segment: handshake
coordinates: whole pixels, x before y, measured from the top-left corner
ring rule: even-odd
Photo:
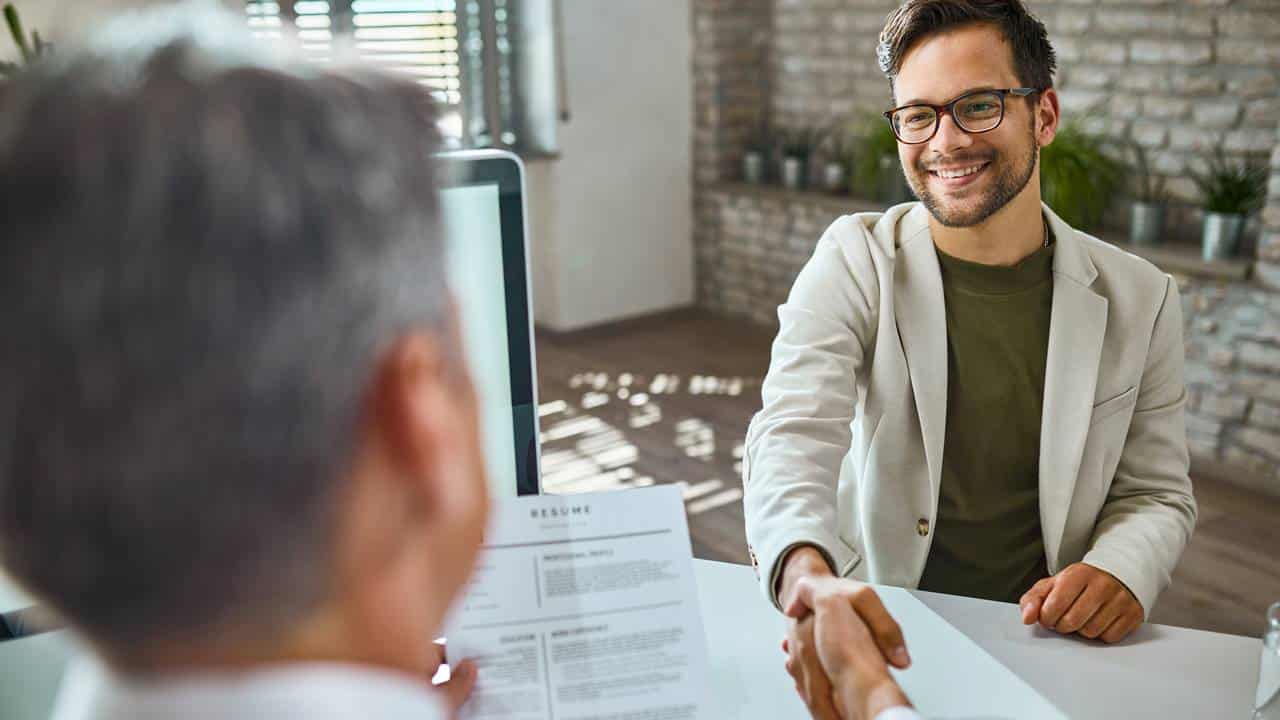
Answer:
[[[834,576],[822,555],[815,548],[800,546],[786,556],[779,594],[784,613],[792,620],[781,648],[787,654],[786,667],[812,716],[818,720],[875,720],[892,707],[902,710],[881,717],[916,718],[910,702],[889,672],[890,667],[905,669],[912,663],[901,630],[870,585]],[[1114,644],[1142,624],[1145,612],[1132,593],[1111,574],[1085,563],[1074,563],[1057,574],[1037,582],[1022,598],[1019,607],[1023,624],[1038,623],[1048,629]]]
[[[780,596],[785,614],[792,619],[781,649],[787,654],[786,667],[812,716],[818,720],[873,720],[888,708],[912,706],[889,672],[889,666],[905,669],[911,662],[901,630],[870,585],[833,576],[821,555],[812,548],[800,547],[788,556]]]

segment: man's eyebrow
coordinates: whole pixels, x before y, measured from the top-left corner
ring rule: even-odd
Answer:
[[[945,105],[951,102],[955,99],[970,93],[979,91],[996,89],[996,85],[987,85],[979,86],[969,88],[955,95],[951,98],[941,103],[936,103],[939,105]],[[933,105],[928,100],[916,98],[902,103],[899,107],[911,105]]]

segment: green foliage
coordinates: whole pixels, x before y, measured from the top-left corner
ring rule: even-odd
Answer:
[[[1061,124],[1052,143],[1040,150],[1041,166],[1042,200],[1065,221],[1074,227],[1087,230],[1097,227],[1123,180],[1123,165],[1104,154],[1102,147],[1107,140],[1084,132],[1082,118]]]
[[[796,158],[807,162],[821,139],[822,131],[812,128],[797,128],[793,129],[781,129],[778,134],[778,138],[782,156]]]
[[[29,42],[23,27],[19,13],[12,3],[6,3],[3,8],[3,13],[10,35],[18,49],[21,57],[22,63],[0,62],[0,77],[9,76],[18,72],[24,63],[28,65],[51,52],[52,47],[40,37],[39,33],[33,31]]]
[[[851,130],[848,124],[842,120],[832,125],[825,133],[824,139],[827,162],[837,162],[845,166],[848,171],[858,146],[859,139]]]
[[[866,115],[860,124],[853,173],[854,186],[865,193],[875,194],[882,185],[884,170],[881,165],[881,159],[886,156],[897,157],[898,142],[889,124],[881,115]]]
[[[1228,214],[1247,214],[1261,206],[1265,196],[1266,169],[1256,164],[1228,162],[1220,146],[1209,161],[1207,173],[1199,173],[1192,170],[1189,174],[1201,193],[1205,211]]]
[[[763,132],[748,135],[744,140],[743,149],[744,153],[751,152],[757,152],[766,156],[770,147],[770,142],[768,138]]]
[[[1166,187],[1166,177],[1152,173],[1147,153],[1145,148],[1136,142],[1129,140],[1128,145],[1133,158],[1127,169],[1136,180],[1135,199],[1142,202],[1153,204],[1163,204],[1168,202],[1169,196]]]

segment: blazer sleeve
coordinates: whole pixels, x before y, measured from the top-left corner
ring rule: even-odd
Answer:
[[[777,607],[779,602],[775,594],[781,560],[790,549],[806,543],[818,548],[838,573],[853,553],[837,536],[837,486],[840,464],[850,448],[852,421],[857,401],[857,383],[877,321],[879,284],[871,258],[869,231],[857,219],[845,216],[829,226],[794,283],[786,302],[777,309],[780,327],[772,348],[770,365],[762,389],[762,408],[753,418],[748,429],[743,458],[744,512],[749,548],[766,596]]]
[[[1084,562],[1109,572],[1128,587],[1148,615],[1157,598],[1170,581],[1172,573],[1194,529],[1197,511],[1189,474],[1189,454],[1186,440],[1184,410],[1187,396],[1183,368],[1184,356],[1182,307],[1175,281],[1166,277],[1166,291],[1155,324],[1133,416],[1109,494],[1097,521]]]

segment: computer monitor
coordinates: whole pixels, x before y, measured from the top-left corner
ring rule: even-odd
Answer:
[[[440,154],[443,164],[441,199],[451,286],[458,303],[467,358],[481,406],[481,422],[492,494],[496,498],[539,493],[539,442],[535,369],[524,200],[523,167],[518,157],[506,151],[476,150]]]

